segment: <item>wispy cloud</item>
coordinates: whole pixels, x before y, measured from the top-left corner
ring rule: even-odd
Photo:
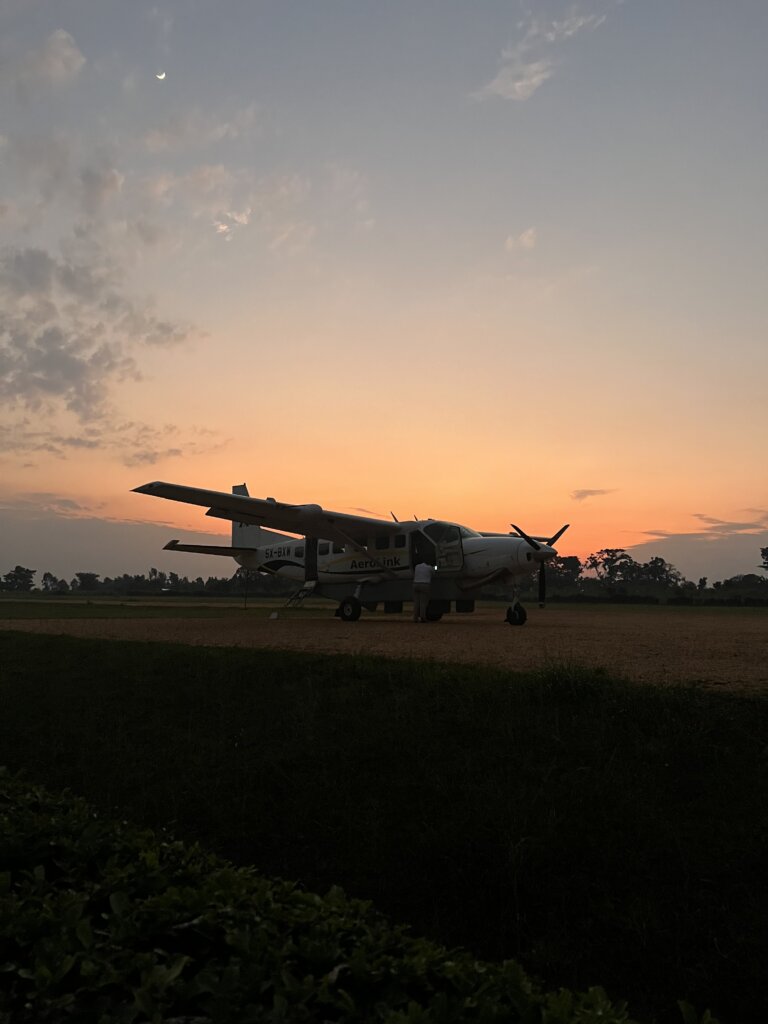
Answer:
[[[170,35],[174,22],[173,15],[165,8],[153,7],[148,11],[146,16],[149,22],[157,32],[160,38],[164,38]]]
[[[748,509],[751,518],[740,520],[723,520],[705,513],[695,513],[691,516],[702,524],[701,528],[688,531],[670,531],[663,529],[651,529],[643,531],[645,535],[655,538],[695,538],[712,541],[742,535],[762,534],[768,531],[768,510],[758,509]]]
[[[494,78],[472,95],[477,100],[496,98],[521,102],[527,100],[547,81],[554,75],[557,65],[557,47],[583,31],[593,31],[605,21],[606,13],[580,13],[574,7],[566,17],[545,21],[530,14],[517,25],[518,39],[502,51],[500,66]]]
[[[213,222],[216,233],[224,237],[225,241],[230,241],[237,228],[247,226],[250,222],[253,211],[249,206],[240,211],[223,211]]]
[[[538,239],[538,233],[536,227],[533,226],[516,235],[509,235],[505,240],[504,247],[507,252],[513,252],[521,250],[531,250],[536,247]]]
[[[251,226],[261,233],[270,249],[280,247],[290,237],[301,237],[305,244],[312,234],[303,214],[310,188],[310,182],[299,174],[256,176],[248,169],[231,168],[220,164],[200,164],[181,175],[166,171],[144,178],[142,189],[146,201],[158,211],[172,211],[183,216],[185,221],[202,222],[225,240],[229,240],[235,231]]]
[[[150,153],[164,153],[189,148],[200,149],[210,145],[236,141],[254,136],[259,130],[259,108],[254,103],[247,107],[220,113],[205,111],[198,107],[175,113],[167,118],[163,123],[145,133],[142,143]]]
[[[134,354],[142,346],[161,346],[178,343],[188,335],[187,327],[157,318],[121,292],[118,268],[99,249],[56,255],[40,248],[5,248],[0,253],[0,395],[7,410],[15,407],[35,411],[63,409],[76,415],[82,423],[105,416],[109,391],[114,382],[139,376]]]
[[[544,58],[534,61],[525,59],[523,52],[505,51],[503,55],[504,62],[495,77],[485,86],[474,94],[475,98],[482,99],[494,97],[516,101],[526,101],[554,74],[555,64],[550,58]]]
[[[265,251],[288,253],[308,244],[314,229],[305,212],[311,185],[304,177],[290,173],[262,174],[224,159],[208,162],[173,159],[178,149],[251,140],[260,129],[258,106],[226,105],[207,111],[198,106],[171,118],[150,120],[142,138],[133,128],[122,133],[117,123],[95,141],[88,131],[58,129],[46,135],[22,106],[48,103],[47,90],[63,90],[85,72],[99,78],[70,34],[60,29],[0,65],[0,79],[7,99],[20,107],[0,137],[4,176],[0,218],[6,245],[0,248],[0,452],[29,467],[49,457],[63,460],[103,452],[126,465],[139,466],[211,452],[227,443],[220,434],[205,434],[191,427],[130,421],[120,411],[120,385],[142,380],[147,350],[173,346],[201,336],[191,325],[159,314],[150,295],[134,294],[130,282],[147,246],[181,248],[197,237],[230,238],[249,229],[258,234]],[[148,15],[162,41],[170,34],[173,24],[158,7]]]
[[[554,43],[568,39],[585,29],[593,30],[600,26],[606,19],[606,14],[586,14],[572,13],[571,15],[559,20],[552,20],[548,25],[544,23],[537,26],[537,34],[541,35],[547,42]]]
[[[692,516],[705,525],[707,532],[725,535],[760,532],[768,528],[768,510],[751,510],[755,516],[749,520],[722,520],[704,513],[696,513]]]
[[[615,492],[616,489],[579,489],[571,492],[571,498],[575,501],[583,501],[590,498],[604,496]]]
[[[376,226],[369,195],[369,184],[367,179],[357,168],[338,162],[330,162],[325,168],[329,194],[334,214],[349,214],[356,226],[367,229]]]
[[[68,497],[51,492],[44,492],[37,491],[23,493],[10,497],[0,497],[0,509],[22,511],[33,515],[37,513],[53,513],[64,518],[78,518],[91,515],[103,507],[101,503],[94,505],[85,505]]]
[[[4,80],[9,81],[20,98],[27,99],[36,91],[58,89],[68,85],[77,78],[86,62],[85,58],[72,35],[63,29],[56,29],[40,45],[4,62],[2,76]]]
[[[5,173],[7,177],[16,177],[19,185],[24,187],[17,192],[17,203],[21,212],[24,205],[24,198],[28,196],[25,222],[31,223],[37,214],[71,189],[73,181],[73,163],[70,143],[62,134],[42,136],[9,133],[3,140],[2,148],[5,159]]]
[[[310,246],[315,234],[315,227],[311,223],[299,221],[283,223],[279,229],[273,232],[268,247],[273,251],[280,251],[286,254],[296,254],[306,251]]]
[[[106,205],[109,200],[121,191],[125,178],[115,167],[104,166],[102,167],[84,167],[80,173],[80,184],[83,210],[88,215],[93,216]]]
[[[127,467],[150,466],[169,459],[187,458],[220,450],[229,442],[216,432],[205,429],[183,430],[172,424],[157,426],[134,421],[114,422],[108,418],[90,425],[77,434],[64,432],[54,426],[42,425],[39,419],[22,418],[6,425],[0,424],[0,454],[19,456],[52,456],[63,461],[74,455],[81,457],[86,451],[107,452]],[[29,463],[31,469],[35,463]]]

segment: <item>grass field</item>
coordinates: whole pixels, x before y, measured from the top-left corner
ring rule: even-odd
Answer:
[[[765,1021],[768,1014],[763,968],[768,940],[768,797],[768,703],[761,698],[625,685],[605,673],[562,668],[526,676],[468,666],[373,658],[104,641],[8,632],[0,634],[0,761],[53,788],[68,786],[107,810],[147,824],[168,824],[232,857],[322,891],[335,882],[441,942],[466,945],[485,958],[513,956],[550,985],[602,985],[648,1019],[679,1020],[674,1001],[682,997],[720,1014],[724,1024]]]
[[[57,632],[86,637],[293,650],[427,659],[485,666],[512,671],[531,671],[565,663],[604,669],[640,682],[666,686],[686,682],[713,689],[768,694],[768,608],[703,608],[648,606],[571,606],[529,607],[529,620],[522,629],[504,623],[504,604],[480,603],[475,614],[447,614],[441,622],[414,626],[408,608],[402,615],[364,614],[358,623],[345,623],[333,617],[333,603],[317,603],[291,610],[273,602],[225,603],[162,598],[151,601],[55,601],[30,598],[23,601],[0,601],[0,630],[17,627],[35,632]]]
[[[247,615],[264,614],[277,609],[286,615],[297,614],[291,609],[285,609],[286,598],[222,598],[218,599],[187,597],[179,598],[167,597],[110,598],[106,597],[82,598],[60,598],[31,595],[24,599],[0,597],[0,620],[61,619],[122,619],[203,618],[226,618],[241,619]],[[327,614],[333,606],[327,602],[315,601],[306,603],[301,610],[302,615]]]

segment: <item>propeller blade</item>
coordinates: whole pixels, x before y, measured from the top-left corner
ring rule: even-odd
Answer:
[[[549,546],[554,545],[556,541],[560,538],[569,527],[570,524],[566,524],[554,535],[547,542]]]
[[[546,595],[546,586],[545,563],[541,561],[539,569],[539,591],[538,595],[539,605],[542,609],[545,605]]]
[[[523,539],[530,545],[533,550],[538,551],[540,550],[540,545],[536,542],[523,531],[516,524],[512,523],[510,525],[515,529],[522,539]]]

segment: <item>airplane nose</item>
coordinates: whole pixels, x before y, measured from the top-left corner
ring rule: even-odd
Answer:
[[[543,563],[554,557],[557,553],[555,549],[549,545],[545,544],[541,544],[538,551],[533,552],[533,560],[537,562]]]

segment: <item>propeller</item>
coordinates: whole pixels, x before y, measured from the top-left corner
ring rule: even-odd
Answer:
[[[513,523],[512,524],[513,529],[531,546],[534,551],[540,551],[540,545],[530,537],[519,527]]]
[[[562,528],[547,541],[547,545],[552,546],[560,538],[569,527],[570,524],[565,524]]]
[[[539,561],[538,588],[538,601],[541,608],[545,607],[546,595],[546,577],[545,568],[547,553]],[[529,536],[516,524],[510,524],[520,537],[526,541],[535,552],[541,551],[541,544]],[[570,524],[565,524],[561,529],[545,542],[546,546],[551,548],[554,544],[564,533],[568,528]]]

